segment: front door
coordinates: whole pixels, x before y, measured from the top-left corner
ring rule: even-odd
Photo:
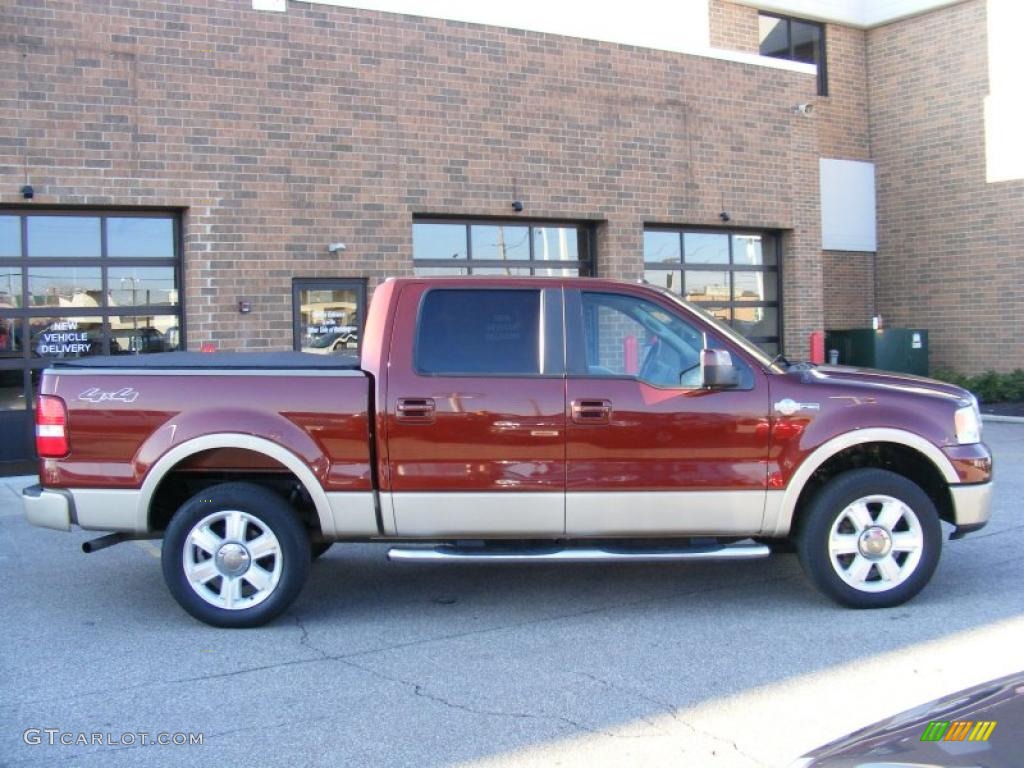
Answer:
[[[713,534],[749,534],[759,532],[764,512],[769,435],[769,395],[766,377],[733,354],[734,363],[741,367],[739,388],[711,391],[700,387],[699,354],[705,343],[705,332],[678,308],[638,295],[597,291],[566,292],[569,359],[567,385],[568,408],[566,534],[585,536],[620,536]],[[706,342],[714,348],[722,342],[710,332]]]
[[[397,535],[420,537],[482,536],[557,537],[564,533],[565,428],[564,347],[562,340],[562,293],[560,288],[504,287],[474,282],[471,287],[413,284],[405,287],[399,300],[391,348],[386,398],[387,468],[394,528]]]
[[[296,278],[293,282],[292,296],[293,302],[293,349],[304,352],[325,355],[338,354],[358,355],[365,311],[366,282],[362,279],[318,279]]]

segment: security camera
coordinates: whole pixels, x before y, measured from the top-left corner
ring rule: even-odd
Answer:
[[[516,212],[522,212],[524,209],[524,203],[520,200],[515,200],[512,204],[513,210]]]
[[[813,112],[814,106],[812,103],[801,103],[796,105],[793,109],[794,113],[801,114],[806,116],[811,114]]]
[[[347,248],[346,244],[341,242],[335,242],[328,245],[329,252],[336,253],[341,251],[345,251]]]

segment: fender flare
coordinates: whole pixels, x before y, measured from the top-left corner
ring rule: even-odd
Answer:
[[[800,464],[784,491],[780,493],[769,493],[769,507],[766,511],[765,534],[773,536],[785,536],[789,534],[798,499],[813,473],[836,454],[853,446],[871,443],[895,443],[915,450],[926,457],[940,473],[948,484],[955,484],[961,481],[951,461],[937,446],[915,433],[896,428],[864,428],[845,433],[829,440],[817,448]],[[774,516],[774,525],[770,520]]]
[[[239,448],[262,454],[282,464],[297,477],[311,497],[315,507],[323,534],[328,537],[334,535],[334,524],[328,497],[314,474],[301,458],[282,446],[267,439],[241,433],[215,433],[194,438],[175,446],[161,456],[150,468],[140,489],[137,513],[136,530],[148,530],[149,509],[154,494],[167,473],[188,457],[203,451],[219,448]]]

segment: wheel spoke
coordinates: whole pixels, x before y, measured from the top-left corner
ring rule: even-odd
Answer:
[[[260,566],[253,564],[241,578],[247,581],[258,591],[262,591],[269,588],[272,583],[272,574],[268,571]]]
[[[190,581],[194,584],[205,584],[220,574],[216,567],[214,560],[211,559],[195,564],[188,569],[187,575]]]
[[[830,552],[834,555],[844,555],[853,554],[858,552],[858,534],[842,534],[836,533],[831,536],[830,541]]]
[[[874,562],[882,579],[889,581],[894,581],[898,579],[900,575],[901,567],[895,560],[891,554]]]
[[[903,516],[904,508],[903,503],[895,499],[888,499],[883,504],[876,523],[891,532]]]
[[[227,514],[225,525],[225,539],[244,543],[245,539],[244,537],[246,525],[245,520],[242,513],[238,511],[232,511]]]
[[[874,523],[870,512],[865,502],[859,501],[846,507],[845,514],[854,526],[858,534]]]
[[[913,552],[921,549],[923,545],[923,539],[920,531],[907,531],[892,534],[892,552]]]
[[[241,579],[224,576],[221,583],[220,596],[225,608],[232,609],[237,601],[241,599]]]
[[[255,561],[270,555],[276,555],[279,551],[279,546],[276,537],[266,533],[264,533],[246,544],[251,556],[252,560]]]
[[[209,555],[213,556],[224,541],[206,525],[195,529],[191,534],[190,538],[190,542],[201,549]]]
[[[857,554],[847,571],[849,579],[855,582],[862,582],[866,581],[872,565],[872,561],[859,554]]]

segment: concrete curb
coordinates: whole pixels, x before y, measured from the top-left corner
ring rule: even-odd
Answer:
[[[983,422],[1000,423],[1024,424],[1024,417],[998,415],[982,414],[982,418]]]

